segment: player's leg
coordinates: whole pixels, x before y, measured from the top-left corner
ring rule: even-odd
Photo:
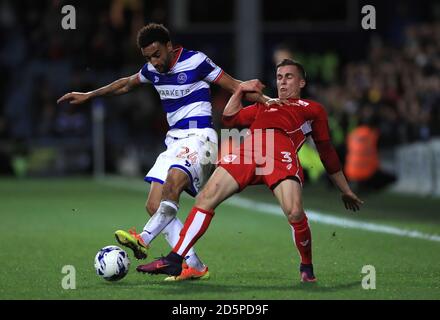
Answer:
[[[222,202],[233,194],[238,191],[239,186],[235,179],[223,167],[218,167],[213,174],[199,195],[197,196],[195,205],[189,213],[184,226],[181,232],[179,241],[172,251],[184,257],[188,251],[195,243],[206,231],[214,214],[215,208]]]
[[[185,258],[186,263],[182,272],[182,274],[176,277],[171,277],[164,279],[167,281],[176,281],[199,278],[200,279],[205,279],[209,278],[209,272],[207,266],[203,264],[203,263],[197,255],[193,247],[191,248]],[[146,208],[151,217],[158,211],[162,198],[174,198],[177,196],[172,194],[166,189],[164,190],[164,185],[156,182],[152,182],[150,192],[146,204]],[[161,232],[172,249],[177,243],[179,239],[180,232],[184,225],[176,215]],[[171,176],[175,173],[171,170],[178,170],[176,169],[172,169],[169,171],[170,177],[165,184],[165,188],[175,187],[171,182],[176,180]]]
[[[189,190],[192,195],[196,195],[199,187],[196,181],[202,181],[202,161],[205,151],[207,137],[203,138],[203,131],[200,136],[194,135],[179,139],[171,139],[168,142],[168,148],[158,159],[156,163],[147,176],[156,177],[164,181],[159,207],[145,226],[141,235],[145,243],[149,244],[157,235],[175,219],[178,210],[180,194],[185,190]],[[215,137],[216,139],[216,134],[213,130]]]
[[[153,216],[157,211],[160,205],[162,197],[163,189],[163,184],[156,182],[152,182],[149,194],[146,203],[146,209],[150,216]],[[180,232],[183,226],[183,224],[177,216],[161,231],[169,245],[173,248],[178,241]],[[203,266],[193,250],[192,250],[187,254],[196,257],[189,260],[195,260],[194,263],[189,264],[193,267],[197,267],[202,268]]]
[[[189,179],[186,173],[176,169],[169,169],[168,175],[164,184],[153,181],[146,205],[148,212],[157,209],[148,221],[141,233],[138,235],[134,229],[128,231],[118,230],[115,233],[116,240],[122,245],[126,246],[133,250],[134,254],[137,259],[145,259],[147,256],[147,251],[150,243],[171,221],[175,219],[178,208],[178,203],[180,194],[189,183]]]
[[[238,183],[232,176],[229,172],[222,167],[218,167],[214,172],[200,193],[196,198],[195,206],[204,210],[214,210],[219,204],[238,191],[239,187]]]
[[[183,225],[175,216],[178,206],[178,202],[180,194],[184,188],[188,186],[189,180],[187,173],[172,167],[182,161],[186,161],[176,156],[181,153],[181,143],[188,143],[188,139],[182,140],[167,139],[167,150],[159,155],[154,165],[147,174],[144,180],[151,183],[151,187],[148,196],[146,204],[146,208],[151,217],[147,224],[144,232],[138,235],[134,230],[127,232],[120,230],[114,232],[118,242],[133,249],[137,258],[146,258],[146,252],[139,253],[140,250],[144,251],[143,246],[147,248],[149,243],[162,231],[172,248],[178,240],[180,231]]]
[[[159,182],[152,181],[145,205],[145,208],[147,212],[152,217],[159,207],[162,197],[163,188],[163,184]]]
[[[176,168],[171,168],[168,172],[165,182],[162,187],[162,191],[158,208],[151,217],[143,229],[141,236],[144,242],[148,244],[173,221],[176,217],[179,206],[178,204],[181,192],[190,185],[190,180],[186,172]]]
[[[154,274],[163,273],[175,276],[181,274],[181,263],[188,252],[196,242],[206,231],[214,214],[214,209],[223,201],[239,190],[239,186],[235,179],[223,167],[218,167],[210,178],[207,183],[199,194],[196,199],[196,204],[189,213],[182,230],[180,234],[180,238],[177,244],[172,251],[167,257],[154,261],[149,264],[138,266],[137,269],[140,272],[145,272]]]
[[[293,179],[285,179],[275,187],[273,191],[275,196],[278,200],[291,226],[293,235],[293,239],[301,257],[300,274],[302,282],[314,282],[316,279],[313,273],[312,256],[312,239],[307,217],[304,212],[302,200],[302,188],[299,182]]]
[[[118,230],[115,232],[115,236],[118,243],[129,248],[133,250],[134,254],[137,259],[145,259],[147,256],[148,244],[144,242],[140,235],[136,232],[135,228],[131,228],[128,232],[123,230]],[[157,210],[159,206],[162,195],[163,186],[162,183],[155,181],[151,181],[151,185],[150,189],[145,206],[147,211],[151,217]]]

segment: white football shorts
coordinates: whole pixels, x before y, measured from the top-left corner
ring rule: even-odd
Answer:
[[[218,137],[216,131],[211,128],[205,128],[201,129],[174,129],[169,131],[166,136],[165,142],[167,149],[158,156],[154,165],[143,179],[147,182],[158,182],[162,184],[165,182],[168,172],[172,168],[176,168],[185,172],[188,176],[190,180],[190,188],[186,190],[191,196],[195,197],[209,178],[215,168],[218,150]]]

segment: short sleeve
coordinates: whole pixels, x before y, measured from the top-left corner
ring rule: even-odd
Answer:
[[[196,70],[199,77],[199,78],[208,82],[216,82],[220,77],[223,72],[223,70],[218,66],[209,58],[204,54],[203,53],[199,53],[203,59],[201,63],[197,66]]]
[[[139,72],[138,75],[138,77],[142,84],[143,83],[151,83],[151,82],[148,78],[149,71],[148,70],[148,64],[145,64]]]

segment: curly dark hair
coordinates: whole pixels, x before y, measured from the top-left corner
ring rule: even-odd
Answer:
[[[168,29],[161,24],[153,23],[149,23],[149,24],[140,29],[137,35],[137,44],[139,48],[144,48],[148,46],[152,43],[157,41],[163,44],[165,44],[170,41],[171,41],[170,36]]]
[[[290,59],[285,59],[276,65],[277,70],[278,68],[282,66],[291,65],[296,66],[299,71],[302,78],[302,79],[306,80],[306,74],[305,70],[303,66],[300,62]]]

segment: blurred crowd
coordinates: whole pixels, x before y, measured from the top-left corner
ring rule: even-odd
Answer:
[[[77,30],[63,30],[60,26],[60,9],[65,3],[59,0],[45,1],[15,1],[1,0],[0,5],[0,26],[1,30],[0,69],[3,75],[0,79],[0,142],[11,141],[12,148],[29,143],[48,145],[60,139],[76,140],[85,145],[91,144],[91,110],[95,107],[93,102],[80,106],[56,105],[57,98],[68,91],[87,91],[106,84],[120,77],[135,73],[145,63],[135,44],[136,34],[147,20],[167,24],[167,1],[116,0],[80,1],[68,1],[76,7]],[[391,147],[404,143],[427,140],[440,134],[440,23],[414,24],[406,27],[402,45],[391,45],[380,35],[372,37],[364,58],[358,61],[344,62],[334,53],[323,56],[326,67],[315,73],[312,64],[304,63],[309,74],[307,96],[324,104],[328,111],[335,145],[343,146],[346,135],[361,122],[368,121],[380,130],[380,147]],[[139,90],[132,94],[106,100],[106,134],[107,152],[119,155],[129,152],[148,162],[163,148],[162,140],[167,128],[165,117],[160,107],[160,102],[153,88],[147,86],[145,90]],[[303,57],[299,57],[286,45],[274,51],[274,60],[263,69],[272,70],[280,52],[301,60],[314,52],[303,51]],[[227,99],[226,93],[214,89],[213,103],[218,112]],[[233,70],[222,64],[220,53],[213,51],[212,59],[233,75]],[[193,48],[204,51],[206,46],[200,46]]]
[[[62,1],[1,1],[1,34],[3,46],[0,58],[0,63],[3,76],[1,80],[1,92],[2,108],[0,112],[1,121],[0,138],[28,139],[37,137],[86,136],[90,132],[88,106],[73,108],[66,106],[56,107],[56,99],[68,90],[85,91],[110,82],[121,76],[134,73],[144,63],[135,45],[137,30],[143,26],[145,19],[163,22],[165,12],[159,1],[148,2],[155,10],[150,10],[142,0],[124,1],[68,1],[76,8],[77,30],[62,30],[61,25],[61,13]],[[125,108],[117,108],[115,117],[136,121],[137,117],[126,114]],[[152,109],[156,107],[148,102],[154,99],[143,99],[136,109]],[[129,99],[128,104],[140,102]]]
[[[314,96],[327,107],[329,112],[343,128],[345,133],[360,121],[369,121],[379,129],[380,135],[379,145],[385,148],[417,141],[425,141],[435,136],[440,136],[440,23],[410,25],[405,30],[404,44],[400,47],[387,45],[382,39],[377,37],[372,39],[368,53],[363,61],[347,63],[342,69],[340,80],[324,86],[316,86],[312,91]]]
[[[88,164],[82,166],[81,170],[91,170],[91,134],[92,128],[91,121],[93,102],[79,106],[57,105],[56,100],[67,91],[88,91],[111,82],[121,77],[136,73],[145,62],[135,45],[137,32],[143,26],[145,21],[154,21],[165,23],[166,12],[163,1],[121,0],[99,0],[90,2],[75,0],[66,2],[57,0],[39,1],[26,0],[16,1],[2,0],[0,4],[0,38],[2,45],[0,52],[0,69],[3,75],[0,80],[0,139],[2,143],[0,150],[0,156],[29,153],[34,146],[53,146],[60,147],[81,145],[89,156]],[[163,115],[157,112],[159,100],[151,87],[146,88],[129,95],[105,100],[106,110],[106,145],[111,146],[106,149],[110,160],[113,154],[121,153],[128,142],[133,143],[142,141],[144,145],[155,146],[161,133],[166,131]],[[61,28],[61,8],[66,4],[73,5],[76,10],[76,29],[65,30]],[[113,160],[109,162],[110,166],[114,166]]]

